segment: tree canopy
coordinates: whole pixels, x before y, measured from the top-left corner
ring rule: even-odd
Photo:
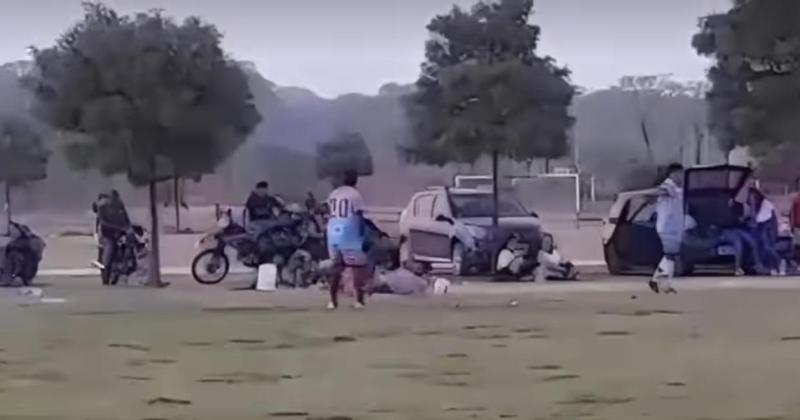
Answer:
[[[74,166],[83,169],[95,168],[107,175],[125,173],[135,186],[179,176],[194,176],[210,173],[242,143],[261,120],[255,108],[244,72],[226,56],[220,45],[221,36],[214,26],[190,17],[180,25],[156,11],[124,17],[100,3],[85,3],[85,18],[66,32],[53,47],[33,51],[35,70],[25,81],[36,97],[34,113],[57,129],[85,134],[84,141],[68,143],[68,158]]]
[[[31,181],[36,181],[46,178],[49,153],[40,134],[34,127],[31,122],[21,118],[4,115],[0,115],[0,182],[4,182],[10,185],[16,185]]]
[[[569,70],[557,66],[551,57],[540,57],[535,53],[541,28],[528,22],[534,5],[532,0],[500,0],[491,2],[479,2],[469,12],[455,6],[448,14],[435,17],[428,26],[431,37],[426,46],[426,58],[414,92],[405,99],[404,108],[411,124],[412,141],[403,147],[406,158],[414,162],[441,165],[451,162],[473,163],[483,155],[498,155],[522,161],[534,158],[557,158],[568,152],[568,131],[574,121],[568,110],[575,92],[568,79]]]
[[[355,170],[361,176],[371,176],[374,170],[372,157],[370,152],[362,135],[358,133],[348,132],[341,132],[329,141],[317,145],[316,158],[317,175],[319,179],[332,178],[337,178],[342,176],[347,170]]]
[[[730,150],[737,146],[747,146],[754,156],[766,158],[775,153],[784,154],[790,149],[799,147],[797,134],[800,130],[800,74],[797,63],[800,49],[800,2],[789,0],[756,1],[736,0],[728,12],[704,17],[700,23],[700,32],[694,36],[692,43],[698,53],[713,58],[716,62],[707,74],[713,86],[707,96],[710,129],[725,150]]]

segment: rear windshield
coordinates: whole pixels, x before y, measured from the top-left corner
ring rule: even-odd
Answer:
[[[453,215],[457,218],[479,218],[492,217],[493,213],[493,196],[489,194],[459,194],[450,196],[453,209]],[[498,213],[499,217],[524,217],[529,215],[524,207],[515,199],[501,198],[498,203]]]
[[[748,174],[747,169],[740,169],[729,168],[725,169],[694,170],[689,172],[687,178],[687,191],[692,192],[702,190],[708,190],[727,191],[734,195],[741,186],[742,186]]]

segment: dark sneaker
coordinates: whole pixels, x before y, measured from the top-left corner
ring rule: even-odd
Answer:
[[[660,293],[660,289],[659,284],[656,280],[650,280],[648,283],[648,285],[653,292],[657,294]]]

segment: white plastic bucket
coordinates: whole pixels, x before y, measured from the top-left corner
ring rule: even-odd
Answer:
[[[256,290],[266,292],[272,292],[277,290],[276,283],[277,285],[277,266],[274,264],[261,264],[258,269],[258,276],[256,286]]]

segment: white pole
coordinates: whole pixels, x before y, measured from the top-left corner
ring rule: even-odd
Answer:
[[[575,184],[576,212],[576,225],[579,230],[580,227],[581,202],[580,176],[580,175],[576,173],[575,178]]]
[[[596,180],[594,175],[591,175],[590,180],[590,198],[592,202],[596,202],[596,186],[595,182]]]

